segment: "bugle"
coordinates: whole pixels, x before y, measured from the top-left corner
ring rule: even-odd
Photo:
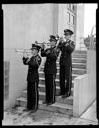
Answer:
[[[31,50],[29,49],[15,49],[15,52],[24,53],[31,53]]]
[[[31,54],[31,50],[29,49],[15,49],[15,52],[19,54],[21,57],[21,58],[24,57],[29,57],[29,58],[34,55]]]
[[[55,36],[57,41],[56,47],[57,49],[60,42],[63,43],[64,39],[65,41],[64,37],[60,37],[58,34]]]

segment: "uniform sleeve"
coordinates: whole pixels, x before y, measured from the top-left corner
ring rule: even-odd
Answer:
[[[38,60],[37,61],[39,67],[40,65],[42,60],[40,56],[38,56]]]
[[[22,60],[23,58],[23,63],[24,65],[28,65],[27,60],[30,58],[26,57],[28,58],[23,57]]]
[[[70,44],[66,45],[65,46],[66,51],[70,54],[74,51],[75,47],[75,43],[72,41]]]
[[[46,51],[47,50],[41,49],[41,55],[42,57],[46,57],[47,56]]]
[[[32,60],[32,59],[28,62],[28,66],[29,65],[35,68],[38,68],[41,63],[41,58],[42,57],[38,56],[36,58]]]
[[[41,50],[41,56],[43,57],[47,57],[51,59],[49,60],[56,60],[59,54],[59,50],[57,49],[53,51],[55,52],[51,52],[50,49],[47,49],[44,51],[45,50]]]
[[[63,44],[62,46],[62,41],[60,41],[57,47],[57,49],[60,49],[61,51]]]

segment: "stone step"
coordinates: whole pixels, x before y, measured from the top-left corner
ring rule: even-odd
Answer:
[[[81,75],[86,74],[86,69],[73,68],[72,69],[72,74]],[[42,69],[41,67],[40,71],[44,71],[44,66],[42,66]],[[59,73],[59,71],[60,67],[57,67],[57,73]]]
[[[72,74],[81,75],[86,74],[87,70],[86,72],[86,69],[73,68],[72,69]]]
[[[16,105],[24,107],[28,106],[27,105],[27,98],[25,97],[21,97],[23,96],[19,97],[16,99]],[[42,104],[42,102],[43,101],[39,100],[39,104]]]
[[[78,68],[83,69],[81,68],[86,69],[86,64],[84,63],[72,63],[72,68]],[[58,60],[56,63],[58,68],[60,65]],[[45,64],[41,65],[44,66],[44,65]],[[42,68],[44,68],[43,66]]]
[[[41,84],[39,84],[39,92],[44,92],[45,94],[45,85]],[[60,90],[60,87],[58,86],[56,86],[56,93],[58,94]],[[71,88],[71,96],[73,96],[73,88]]]
[[[73,96],[70,96],[66,98],[62,98],[61,96],[56,96],[56,101],[59,103],[68,104],[69,105],[73,105]]]
[[[46,110],[52,112],[56,112],[65,114],[70,115],[72,116],[73,114],[73,105],[64,104],[56,102],[53,104],[48,106],[44,104],[43,105],[41,100],[39,100],[39,109],[44,110]],[[23,97],[20,97],[16,99],[16,105],[24,107],[26,107],[27,103],[27,99]]]
[[[80,71],[86,71],[86,69],[82,69],[76,68],[72,68],[72,72],[74,70],[80,70],[78,71],[82,70]],[[41,69],[43,70],[44,69],[44,65],[43,64]],[[58,66],[57,69],[58,70],[61,68]]]
[[[63,99],[61,96],[56,96],[55,99],[56,97],[56,102],[61,103],[73,105],[73,96],[71,95],[70,97],[66,98]],[[39,92],[39,96],[40,94],[39,98],[40,100],[45,101],[45,92]]]
[[[80,68],[83,69],[81,68],[86,69],[86,63],[72,63],[72,68]],[[60,66],[59,62],[56,62],[58,68],[59,65]]]
[[[40,71],[39,73],[39,77],[41,77],[45,78],[45,75],[43,71]],[[77,77],[81,75],[72,74],[72,80]],[[56,77],[56,79],[59,79],[59,72],[57,72]]]
[[[39,84],[41,84],[45,85],[45,78],[41,77],[39,79]],[[56,86],[59,86],[59,79],[56,79],[55,82],[56,82]],[[74,87],[74,81],[72,79],[72,87]]]
[[[72,54],[87,54],[87,50],[74,50]]]
[[[40,109],[43,110],[47,110],[47,111],[60,113],[71,116],[73,116],[73,106],[72,105],[64,104],[56,102],[56,103],[53,104],[49,106],[44,105],[40,105]]]
[[[78,58],[80,59],[76,58],[72,58],[72,63],[86,63],[87,61],[87,60],[83,58]]]
[[[39,99],[44,101],[45,100],[45,86],[43,84],[42,87],[39,86]],[[24,90],[22,91],[22,95],[21,96],[26,98],[27,97],[27,90]],[[57,90],[57,94],[60,91],[60,88],[58,86],[56,90]],[[56,96],[56,100],[57,102],[61,102],[59,101],[60,99],[58,99],[59,96]],[[73,88],[71,89],[71,97],[73,96]],[[68,102],[68,103],[71,103],[73,98],[68,99],[71,100],[70,102],[69,101],[65,102],[66,103]],[[63,99],[62,102],[64,102]],[[60,96],[61,97],[61,96]],[[61,98],[62,99],[62,98]]]
[[[79,58],[77,59],[82,58],[83,60],[83,58],[87,59],[87,55],[85,54],[72,54],[72,58]]]
[[[87,59],[85,58],[80,58],[82,57],[78,58],[72,58],[72,64],[75,63],[85,63],[86,65]],[[60,58],[59,59],[58,57],[57,62],[59,62]]]

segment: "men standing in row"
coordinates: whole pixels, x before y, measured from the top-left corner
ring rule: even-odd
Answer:
[[[62,95],[62,99],[63,98],[69,97],[71,93],[72,79],[72,61],[71,54],[73,51],[75,47],[75,43],[72,41],[70,39],[73,33],[71,30],[67,29],[64,30],[65,40],[60,40],[58,45],[57,48],[60,49],[61,53],[60,60],[60,94],[58,95]]]
[[[42,45],[41,54],[42,57],[46,57],[46,60],[44,68],[45,78],[45,88],[46,98],[45,102],[47,105],[51,105],[51,104],[55,103],[55,95],[56,91],[54,90],[56,90],[55,81],[57,69],[56,66],[56,61],[59,53],[56,48],[56,45],[57,41],[55,36],[51,35],[50,37],[50,41],[49,39],[51,47],[46,49],[45,51],[44,49],[44,45]]]

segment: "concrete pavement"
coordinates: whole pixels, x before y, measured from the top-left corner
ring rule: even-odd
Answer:
[[[91,106],[80,118],[76,118],[68,115],[57,113],[41,110],[39,110],[35,113],[23,112],[24,107],[17,107],[12,109],[8,109],[5,111],[4,112],[4,121],[3,119],[2,124],[3,126],[8,125],[98,125],[98,122],[96,118],[96,100]]]

